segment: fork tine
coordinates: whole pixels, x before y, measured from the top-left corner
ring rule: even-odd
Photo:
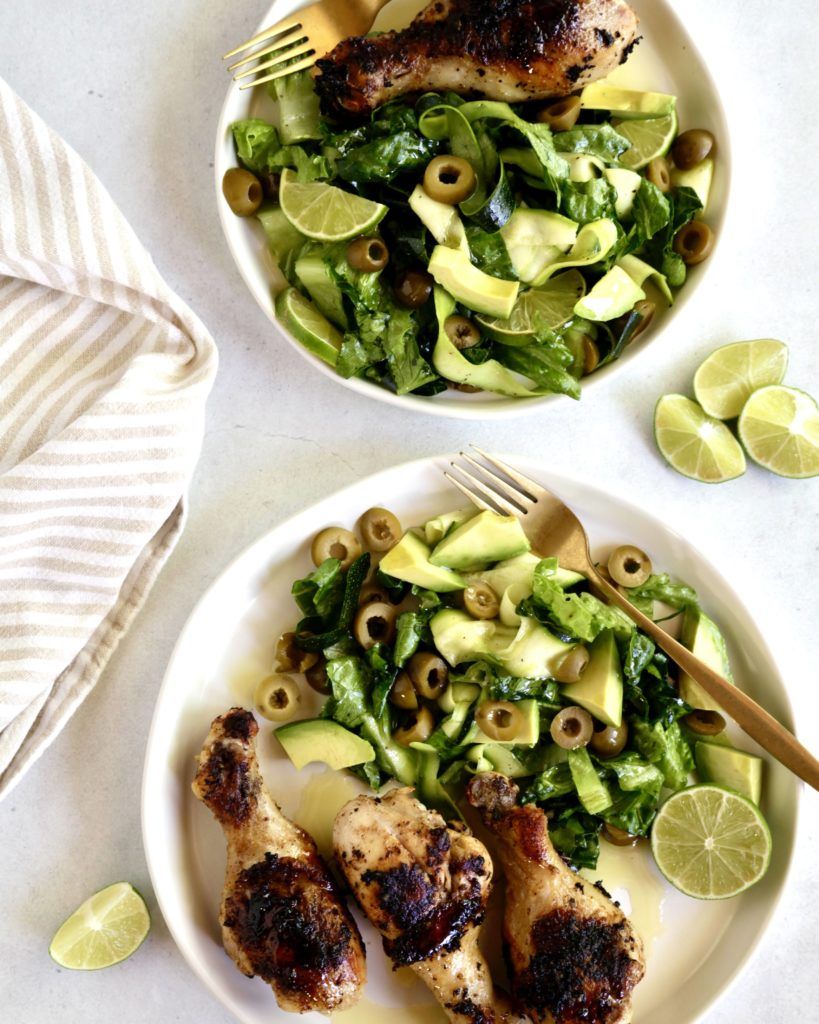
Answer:
[[[247,49],[262,43],[283,32],[297,26],[301,23],[298,18],[291,18],[289,19],[283,19],[274,25],[270,26],[250,39],[236,47],[224,55],[222,59],[225,60]]]
[[[471,501],[475,505],[480,509],[496,513],[496,509],[482,499],[475,495],[447,471],[443,475]]]
[[[314,50],[311,49],[302,51],[310,54],[302,60],[292,65],[287,64],[279,70],[274,71],[269,74],[245,83],[239,86],[240,90],[251,88],[264,83],[278,79],[313,66],[316,60],[316,54]],[[300,54],[287,54],[287,57],[297,56]]]
[[[295,42],[304,35],[304,31],[299,23],[292,28],[283,33],[269,46],[255,51],[249,55],[229,66],[227,70],[232,71],[250,62],[265,56],[284,46]]]
[[[500,509],[509,515],[520,516],[522,513],[520,509],[509,502],[468,471],[462,467],[452,463],[453,467],[486,497]]]
[[[483,465],[462,450],[460,456],[488,479],[495,488],[501,490],[508,498],[519,506],[521,511],[525,511],[533,502],[530,498],[504,480],[491,469]]]
[[[536,501],[539,496],[547,493],[544,488],[519,472],[513,469],[507,464],[483,451],[474,444],[469,445],[487,461],[506,475],[521,487],[525,489],[528,495],[532,500]]]
[[[309,50],[309,41],[303,36],[295,40],[288,40],[281,48],[277,46],[271,49],[274,54],[270,60],[256,65],[234,75],[235,81],[280,65],[283,60],[290,59],[295,56],[299,56],[307,50],[303,47],[300,51],[294,48],[301,44],[306,44]]]

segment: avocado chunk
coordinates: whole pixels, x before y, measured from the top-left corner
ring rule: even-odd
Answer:
[[[516,281],[501,280],[485,273],[473,265],[465,252],[438,244],[434,249],[428,265],[429,272],[438,284],[452,296],[471,310],[506,319],[510,316],[519,292],[520,284]]]
[[[389,576],[437,592],[449,592],[465,588],[466,583],[463,578],[449,569],[434,565],[430,561],[430,548],[415,533],[407,532],[398,543],[381,560],[380,569]]]
[[[612,801],[610,793],[606,785],[598,774],[585,747],[569,750],[567,758],[573,782],[577,790],[580,802],[586,811],[591,814],[599,814],[611,806]]]
[[[439,515],[427,521],[423,528],[424,533],[427,544],[433,546],[441,540],[451,531],[476,515],[477,511],[474,507],[470,507]]]
[[[760,803],[762,783],[762,770],[763,762],[759,757],[731,747],[705,741],[698,741],[695,746],[695,759],[697,770],[703,782],[712,783],[735,791],[746,797],[756,804]]]
[[[590,659],[579,681],[562,688],[562,696],[569,701],[586,709],[592,716],[610,726],[619,727],[622,722],[623,684],[622,673],[614,630],[603,630],[590,646]]]
[[[334,721],[327,719],[308,719],[285,725],[275,730],[275,734],[294,766],[299,770],[310,762],[323,762],[333,769],[338,770],[372,761],[375,757],[375,751],[370,743]]]
[[[476,726],[474,731],[470,732],[469,739],[478,744],[495,745],[499,747],[518,746],[534,746],[540,741],[540,710],[538,702],[532,699],[514,701],[515,706],[522,715],[524,720],[519,731],[514,738],[507,741],[493,739]],[[483,753],[488,756],[486,749]]]
[[[515,273],[522,282],[528,283],[536,279],[549,263],[568,252],[574,243],[578,232],[578,224],[562,215],[547,211],[518,208],[499,231],[509,255]]]
[[[575,314],[591,321],[604,322],[614,319],[630,311],[637,302],[645,298],[645,292],[634,281],[625,270],[618,266],[615,266],[597,281],[588,294],[578,301],[574,308]]]
[[[318,254],[309,254],[298,259],[295,264],[295,273],[309,294],[313,302],[322,314],[345,331],[348,325],[343,303],[343,294],[329,267]]]
[[[681,643],[710,668],[719,673],[730,683],[734,682],[732,675],[725,642],[716,624],[701,611],[695,608],[688,608],[685,613],[680,638]],[[722,711],[719,704],[705,692],[699,684],[686,674],[682,672],[679,683],[679,690],[681,698],[692,707],[698,709]]]
[[[470,253],[466,233],[456,207],[433,199],[425,192],[422,186],[418,184],[408,199],[410,207],[439,244],[462,251],[468,258]]]
[[[714,173],[714,161],[711,157],[707,157],[701,163],[690,169],[684,170],[677,168],[673,168],[671,174],[672,184],[676,187],[688,187],[694,190],[702,203],[703,213],[707,209]]]
[[[534,570],[542,558],[530,551],[500,562],[491,569],[469,574],[467,578],[467,582],[485,582],[499,595],[504,594],[513,585],[529,591],[525,596],[530,596],[533,589]],[[586,579],[579,573],[559,567],[552,578],[563,588],[570,587]]]
[[[431,564],[456,569],[462,569],[477,565],[498,562],[529,551],[530,544],[517,517],[513,516],[502,516],[489,511],[483,511],[455,529],[437,544],[430,557]]]

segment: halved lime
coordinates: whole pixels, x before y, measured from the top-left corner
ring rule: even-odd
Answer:
[[[795,388],[776,385],[762,388],[751,395],[744,407],[738,421],[739,436],[749,455],[757,463],[779,475],[791,478],[807,478],[819,475],[819,408],[812,397]]]
[[[575,303],[585,294],[585,280],[578,270],[570,270],[550,280],[540,287],[527,290],[520,294],[509,318],[505,319],[478,316],[477,320],[483,328],[494,340],[509,346],[525,346],[532,342],[535,330],[545,328],[556,330],[573,317]]]
[[[694,786],[677,792],[662,805],[654,821],[651,832],[651,847],[657,866],[669,882],[684,894],[700,899],[721,899],[738,895],[760,880],[766,872],[770,861],[772,846],[770,830],[761,812],[751,801],[735,792],[711,784]]]
[[[342,342],[342,335],[296,288],[290,287],[281,292],[276,298],[275,309],[277,317],[302,345],[332,366],[336,365]]]
[[[84,902],[58,929],[49,948],[50,955],[61,967],[77,970],[96,970],[117,964],[133,954],[147,937],[150,927],[150,917],[144,901],[138,892],[127,882],[117,882],[99,891]]]
[[[308,238],[329,242],[346,240],[366,233],[374,228],[388,211],[386,206],[347,192],[337,187],[318,182],[300,183],[292,170],[286,169],[281,176],[279,195],[280,206],[290,223]]]
[[[784,377],[788,360],[788,349],[784,343],[771,339],[733,343],[720,347],[704,360],[694,376],[694,390],[696,399],[708,414],[722,420],[731,419],[739,415],[751,394],[759,388],[780,383]]]
[[[664,396],[658,401],[655,411],[655,437],[660,452],[672,467],[682,474],[703,483],[718,483],[739,477],[745,472],[746,464],[742,448],[724,423],[707,415],[698,404],[683,396],[673,394]]]
[[[677,134],[678,122],[676,110],[665,116],[636,120],[619,121],[615,126],[618,133],[627,139],[632,145],[620,158],[620,166],[635,171],[644,167],[654,158],[665,155],[669,150]]]

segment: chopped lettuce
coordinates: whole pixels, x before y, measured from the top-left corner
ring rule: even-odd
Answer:
[[[629,600],[645,614],[649,616],[653,615],[653,604],[656,600],[679,610],[684,610],[690,607],[698,608],[699,604],[696,592],[686,584],[674,581],[667,573],[653,574],[645,583],[638,587],[629,589],[628,594]]]
[[[694,760],[691,748],[681,729],[678,720],[666,725],[657,720],[652,725],[637,719],[633,724],[632,731],[634,744],[639,752],[650,763],[657,766],[662,773],[665,786],[676,791],[688,785],[688,774],[694,770]]]
[[[340,608],[344,592],[344,578],[339,560],[335,558],[328,558],[312,573],[305,578],[294,582],[291,591],[303,615],[307,617],[317,616],[325,622],[333,621]]]
[[[283,76],[271,82],[269,86],[269,93],[276,103],[280,134],[283,143],[287,144],[308,140],[319,140],[322,136],[320,122],[319,99],[313,87],[313,81],[309,71],[305,70]]]
[[[533,582],[533,598],[523,603],[519,613],[534,611],[546,624],[555,623],[563,634],[588,642],[593,641],[604,629],[613,629],[620,638],[629,637],[634,630],[634,625],[618,608],[604,604],[590,593],[566,593],[555,579],[556,559],[548,558],[542,560],[535,568]]]
[[[608,123],[596,125],[579,125],[569,130],[556,133],[553,137],[554,148],[559,152],[585,154],[596,157],[611,165],[617,165],[619,159],[630,147],[629,141],[621,135]]]
[[[415,133],[406,131],[373,140],[361,146],[352,149],[339,161],[336,170],[339,177],[350,182],[391,182],[398,174],[407,173],[425,167],[438,150],[437,144]]]
[[[269,168],[269,161],[281,148],[278,132],[274,126],[261,119],[253,118],[233,123],[231,127],[238,158],[242,165],[257,174],[266,172]]]
[[[561,200],[561,212],[581,225],[605,218],[615,219],[616,190],[603,178],[594,178],[586,182],[569,182],[564,185]]]

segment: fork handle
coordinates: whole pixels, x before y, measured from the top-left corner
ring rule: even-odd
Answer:
[[[596,571],[592,569],[591,576],[595,585],[615,604],[623,611],[686,673],[699,684],[742,729],[773,757],[815,790],[819,790],[819,761],[786,729],[771,715],[744,693],[710,668],[653,621],[642,613],[625,597]]]

